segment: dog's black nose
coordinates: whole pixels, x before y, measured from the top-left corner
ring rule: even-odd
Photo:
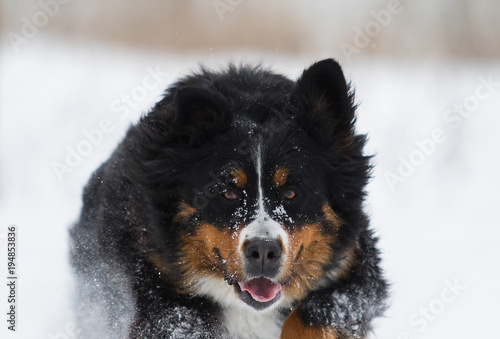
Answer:
[[[247,273],[252,276],[253,275],[258,276],[263,275],[272,279],[278,273],[282,251],[281,246],[278,242],[271,240],[257,239],[247,242],[244,248],[244,254],[247,264]]]

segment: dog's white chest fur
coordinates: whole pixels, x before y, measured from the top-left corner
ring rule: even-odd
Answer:
[[[280,335],[283,322],[282,318],[276,310],[267,312],[253,311],[247,308],[229,307],[224,310],[224,324],[228,331],[230,338],[239,339],[278,339]]]

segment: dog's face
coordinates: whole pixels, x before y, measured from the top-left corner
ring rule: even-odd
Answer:
[[[182,234],[182,258],[185,275],[202,293],[211,294],[218,298],[235,297],[256,309],[265,309],[279,301],[291,302],[300,298],[320,282],[335,255],[333,245],[343,222],[330,205],[325,188],[325,181],[318,165],[307,165],[309,159],[301,152],[308,151],[299,144],[269,145],[262,140],[252,147],[252,155],[247,159],[232,150],[226,150],[232,157],[224,159],[214,157],[203,166],[196,179],[193,172],[193,182],[187,186],[186,199],[180,203],[179,209],[174,219],[191,230]],[[275,158],[268,155],[271,147],[278,147],[281,154]],[[233,291],[226,291],[230,285]]]
[[[177,197],[174,210],[168,216],[177,243],[176,266],[181,273],[181,281],[187,292],[209,296],[223,304],[245,304],[256,310],[270,309],[278,305],[289,305],[297,301],[329,279],[341,279],[354,261],[356,225],[368,171],[367,158],[361,155],[364,138],[353,134],[354,109],[351,96],[339,66],[330,59],[316,64],[306,71],[294,86],[284,86],[280,98],[262,99],[259,105],[235,106],[230,100],[211,89],[181,88],[176,93],[175,118],[171,123],[179,133],[175,142],[182,150],[176,150],[177,166],[172,165],[173,170],[184,172],[177,175],[179,183],[175,190]]]

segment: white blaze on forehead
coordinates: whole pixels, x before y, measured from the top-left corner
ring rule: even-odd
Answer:
[[[257,148],[255,164],[258,180],[258,200],[256,205],[257,209],[255,215],[255,219],[241,231],[239,239],[239,247],[241,250],[244,240],[250,240],[255,238],[272,239],[276,240],[280,238],[284,249],[287,247],[288,241],[288,234],[278,222],[274,221],[265,209],[264,200],[262,176],[262,151],[260,143]]]
[[[257,149],[256,162],[256,170],[258,177],[258,204],[259,212],[264,212],[264,201],[262,185],[262,153],[261,144],[259,144]]]

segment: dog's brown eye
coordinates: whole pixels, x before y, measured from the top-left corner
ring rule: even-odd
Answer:
[[[237,198],[237,196],[235,192],[233,192],[235,191],[230,189],[226,191],[225,190],[224,197],[229,200],[233,200]]]
[[[296,196],[296,191],[292,189],[288,189],[284,192],[284,196],[287,200],[291,200],[295,198]]]

